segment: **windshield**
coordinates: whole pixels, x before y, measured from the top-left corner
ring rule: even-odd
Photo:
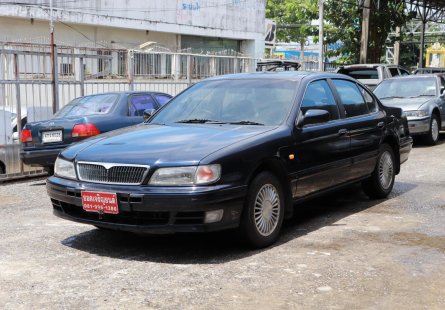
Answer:
[[[278,125],[287,117],[293,104],[295,94],[297,87],[296,82],[280,80],[245,79],[247,80],[228,80],[206,81],[197,84],[171,100],[162,110],[151,119],[150,123],[168,124],[175,123],[233,123],[249,125]]]
[[[395,97],[404,98],[412,97],[429,96],[436,96],[436,82],[434,77],[431,78],[412,78],[404,79],[406,78],[397,79],[385,80],[374,90],[374,94],[380,99]]]
[[[109,112],[112,108],[117,100],[119,96],[118,94],[100,94],[102,95],[87,96],[74,99],[55,114],[55,118],[71,117],[76,116],[83,116],[95,114],[105,114]]]
[[[338,73],[339,73],[347,75],[353,77],[353,78],[362,80],[365,79],[378,79],[378,72],[376,68],[351,68],[345,69],[347,68],[343,68],[338,71]]]

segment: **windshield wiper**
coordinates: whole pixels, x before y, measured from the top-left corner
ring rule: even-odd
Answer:
[[[399,96],[386,96],[388,97],[383,97],[379,98],[380,100],[385,99],[401,98],[405,98],[407,97]]]
[[[229,122],[229,124],[242,125],[259,125],[263,126],[265,124],[261,123],[260,123],[252,121],[247,120],[243,120],[241,121],[233,122]]]
[[[429,97],[434,96],[436,95],[420,94],[422,95],[411,96],[408,98],[412,98],[425,97]]]
[[[178,121],[175,123],[191,123],[202,124],[207,123],[220,124],[224,124],[224,122],[214,120],[206,119],[200,119],[196,118],[194,119],[187,119]]]

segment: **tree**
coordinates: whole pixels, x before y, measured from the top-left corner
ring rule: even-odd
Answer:
[[[304,50],[304,45],[308,37],[312,34],[314,30],[310,22],[318,17],[318,0],[267,0],[266,17],[275,20],[278,26],[277,33],[277,39],[281,42],[300,42],[302,51]]]
[[[330,53],[341,56],[341,61],[346,62],[355,63],[359,60],[362,11],[357,5],[355,1],[344,1],[328,0],[325,5],[326,11],[325,15],[329,26],[326,30],[326,39],[327,43],[343,42],[343,47],[336,51]],[[368,63],[376,63],[381,62],[381,58],[385,52],[387,35],[398,26],[404,25],[411,17],[405,9],[405,3],[401,0],[382,0],[378,1],[371,1],[371,6],[369,32]],[[360,19],[360,28],[353,21],[357,19]],[[378,2],[380,7],[375,7]]]

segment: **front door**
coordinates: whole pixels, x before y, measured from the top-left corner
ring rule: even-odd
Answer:
[[[300,107],[300,116],[305,114],[307,110],[325,110],[329,112],[330,117],[329,121],[323,123],[306,125],[299,129],[297,129],[295,145],[295,152],[294,171],[297,175],[297,188],[293,198],[301,198],[319,190],[331,187],[343,182],[348,174],[348,170],[351,164],[348,154],[350,143],[350,139],[340,113],[339,108],[328,82],[325,80],[317,80],[308,85]]]

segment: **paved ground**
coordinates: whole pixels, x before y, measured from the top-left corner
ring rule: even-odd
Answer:
[[[358,186],[299,207],[295,219],[287,223],[278,244],[265,250],[253,251],[246,249],[234,232],[204,235],[139,236],[105,231],[59,219],[53,216],[43,179],[0,185],[0,309],[86,309],[141,309],[335,309],[445,309],[445,143],[434,147],[416,146],[398,178],[389,200],[369,201]]]

